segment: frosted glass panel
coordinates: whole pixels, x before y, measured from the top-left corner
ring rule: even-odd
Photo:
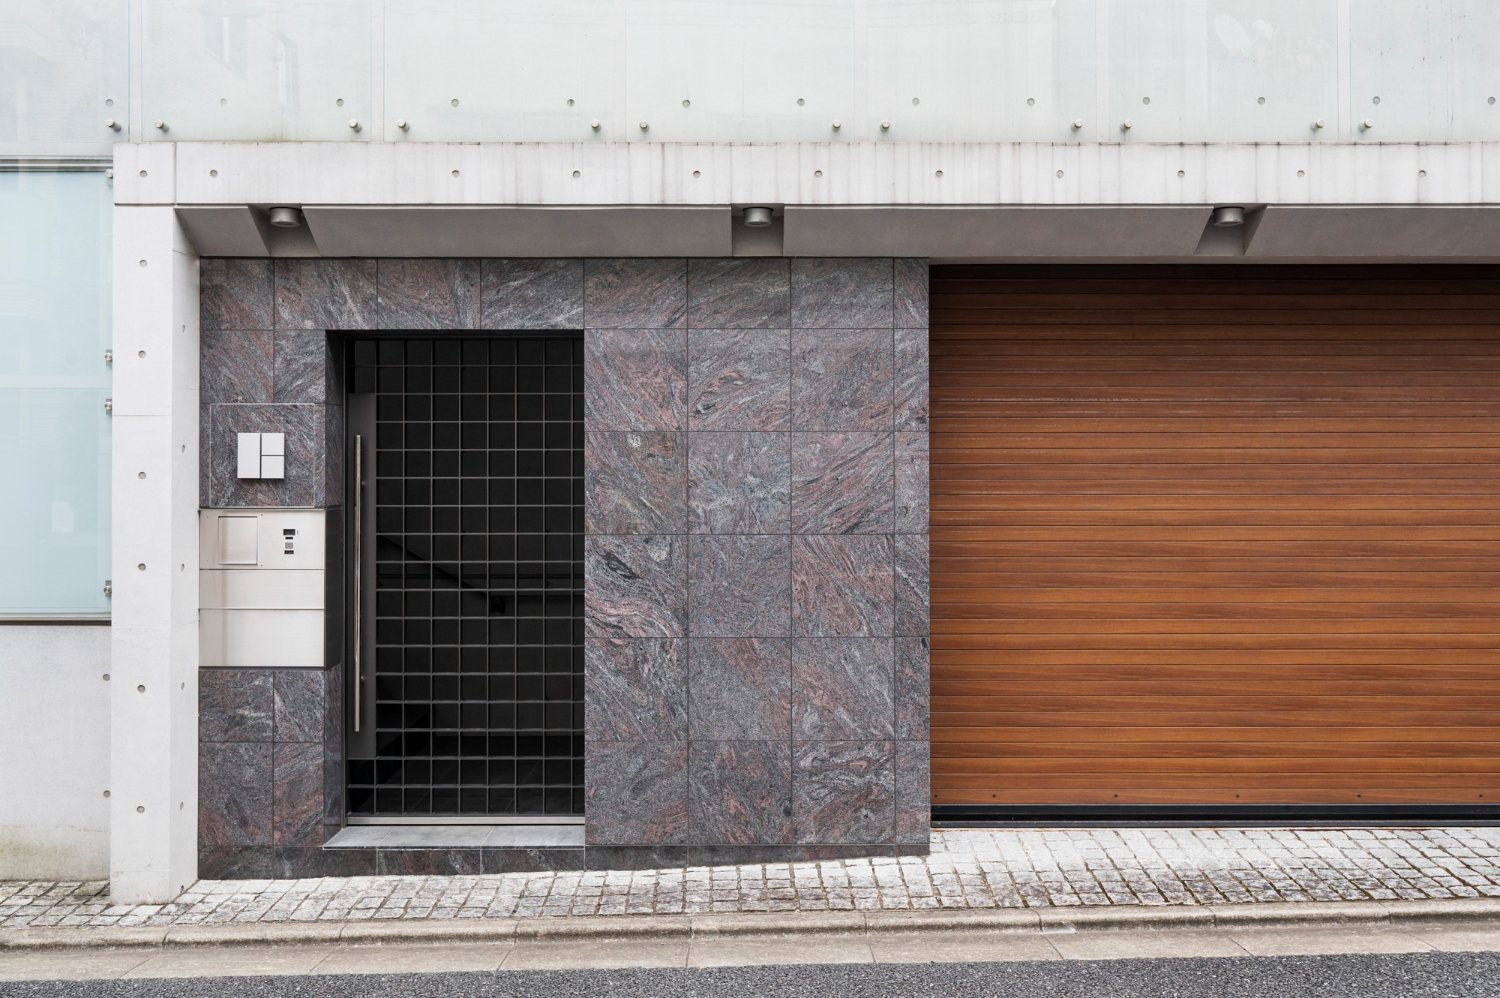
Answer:
[[[103,412],[111,377],[103,356],[110,343],[110,188],[101,173],[0,173],[0,330],[0,524],[0,613],[34,611],[102,611],[110,607],[101,590],[109,573],[109,417]]]
[[[16,145],[100,144],[128,139],[128,53],[126,0],[0,0],[0,147]],[[104,124],[108,118],[118,119],[122,127],[117,133]]]
[[[237,139],[274,140],[357,140],[371,137],[371,0],[144,0],[143,112],[145,139],[202,140]],[[156,119],[164,121],[166,131],[154,129]],[[348,125],[351,118],[360,124],[358,132]]]

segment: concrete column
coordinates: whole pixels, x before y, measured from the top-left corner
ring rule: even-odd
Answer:
[[[114,211],[114,373],[112,471],[113,523],[113,610],[110,712],[110,870],[112,899],[124,903],[167,902],[197,878],[197,522],[199,423],[198,258],[170,207],[116,207]]]

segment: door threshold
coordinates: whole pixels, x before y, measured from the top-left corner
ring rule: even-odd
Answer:
[[[338,832],[324,844],[323,849],[378,849],[383,850],[432,849],[436,850],[481,849],[583,848],[584,844],[584,827],[579,823],[520,824],[352,824]]]

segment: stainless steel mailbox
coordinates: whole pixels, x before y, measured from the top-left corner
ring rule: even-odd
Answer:
[[[200,510],[200,665],[204,667],[259,667],[320,668],[325,665],[326,539],[327,512],[323,510],[237,510]]]

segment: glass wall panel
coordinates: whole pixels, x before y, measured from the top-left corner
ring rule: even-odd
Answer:
[[[346,140],[371,138],[371,0],[141,0],[144,4],[143,73],[143,115],[147,140]],[[165,131],[153,128],[157,119],[166,125]]]
[[[0,173],[0,317],[0,508],[0,613],[47,611],[96,612],[110,608],[102,589],[110,570],[109,417],[103,409],[112,379],[104,355],[110,344],[111,191],[102,173]]]
[[[0,148],[22,153],[28,147],[104,143],[128,139],[128,41],[127,0],[5,0],[0,3]],[[122,127],[117,132],[105,125],[108,118],[115,118]]]

